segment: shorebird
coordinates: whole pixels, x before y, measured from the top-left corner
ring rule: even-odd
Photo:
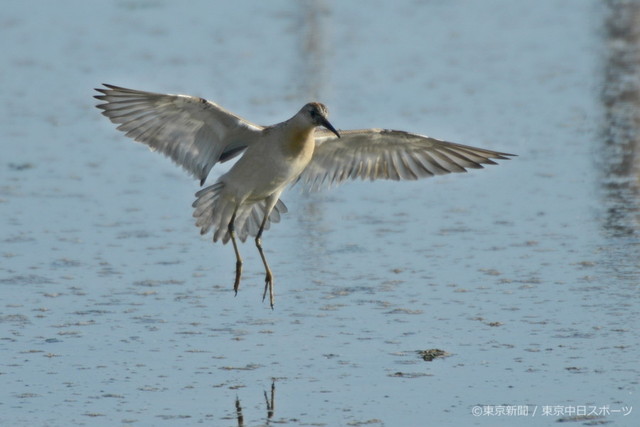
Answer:
[[[274,278],[262,248],[262,234],[273,223],[277,223],[287,209],[279,197],[287,185],[301,182],[311,189],[319,189],[351,179],[369,179],[411,180],[456,172],[466,172],[466,168],[482,168],[484,164],[497,164],[491,159],[507,159],[514,155],[440,140],[408,132],[384,129],[336,130],[328,120],[328,109],[318,101],[306,104],[289,120],[270,126],[261,126],[246,120],[203,98],[185,95],[152,93],[105,84],[94,98],[104,102],[96,106],[127,136],[168,157],[200,181],[201,187],[214,165],[242,155],[234,165],[213,184],[197,192],[193,215],[202,235],[213,231],[213,241],[232,242],[236,260],[234,290],[237,295],[241,279],[243,263],[236,240],[244,241],[250,236],[255,237],[255,243],[265,268],[264,301],[268,290],[270,306],[274,307]]]

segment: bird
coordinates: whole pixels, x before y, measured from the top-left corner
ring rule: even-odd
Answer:
[[[274,276],[264,253],[262,242],[263,232],[279,221],[288,210],[280,198],[284,188],[299,182],[310,190],[324,189],[351,179],[374,180],[414,180],[496,164],[495,160],[506,160],[516,155],[441,140],[410,132],[378,128],[338,131],[328,120],[328,108],[320,102],[308,102],[289,120],[269,126],[255,124],[204,98],[189,95],[148,92],[103,83],[94,97],[103,102],[95,106],[127,136],[168,157],[199,181],[202,188],[214,165],[239,157],[231,168],[213,183],[195,193],[193,216],[202,235],[212,232],[214,242],[232,243],[236,259],[233,289],[237,296],[242,276],[243,262],[237,241],[245,242],[249,236],[253,237],[265,270],[265,284],[262,300],[268,293],[271,310],[275,305]]]

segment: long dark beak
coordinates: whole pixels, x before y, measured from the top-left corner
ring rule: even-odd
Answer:
[[[327,119],[323,118],[322,121],[322,126],[323,126],[332,132],[339,138],[340,138],[340,134],[339,133],[332,125]]]

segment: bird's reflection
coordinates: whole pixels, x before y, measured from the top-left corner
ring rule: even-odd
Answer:
[[[239,427],[243,427],[244,425],[244,417],[243,417],[241,404],[239,399],[236,395],[235,408],[236,406],[236,414],[238,425]]]
[[[267,409],[267,423],[273,417],[275,406],[275,381],[272,381],[271,387],[270,398],[267,394],[267,391],[264,391],[264,395],[266,403]]]
[[[266,421],[266,425],[270,425],[270,422],[273,417],[275,408],[275,380],[272,380],[270,394],[270,396],[265,389],[264,396],[266,404],[267,414]],[[235,404],[237,423],[238,427],[245,427],[244,418],[241,404],[240,399],[236,396]]]

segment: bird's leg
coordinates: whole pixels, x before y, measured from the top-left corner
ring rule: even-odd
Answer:
[[[264,217],[258,232],[256,236],[255,242],[264,265],[266,274],[265,279],[265,287],[263,295],[263,302],[266,297],[267,290],[269,290],[270,301],[270,305],[273,310],[274,306],[274,301],[275,301],[273,285],[273,275],[265,256],[263,251],[261,237],[267,220],[270,212],[267,212]]]
[[[231,220],[228,225],[228,229],[232,242],[234,250],[236,257],[236,272],[235,276],[234,287],[235,295],[237,295],[238,290],[240,282],[242,272],[242,268],[243,262],[239,252],[235,234],[235,224],[236,212],[232,216]]]

